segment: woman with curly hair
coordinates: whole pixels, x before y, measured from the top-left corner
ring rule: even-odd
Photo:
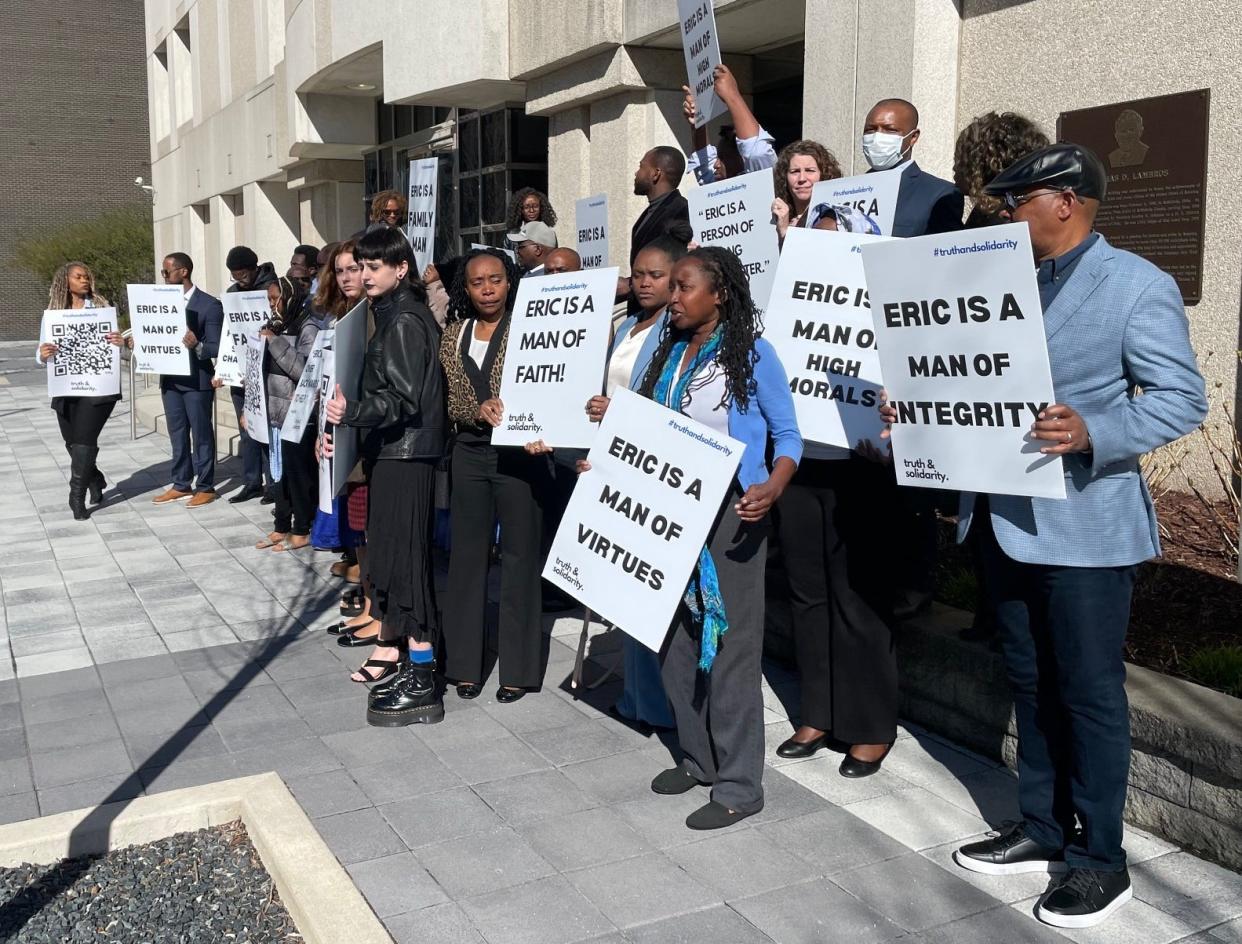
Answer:
[[[397,190],[384,190],[379,192],[372,198],[370,212],[370,223],[368,231],[379,226],[385,226],[400,229],[405,225],[408,205],[407,198]]]
[[[518,232],[524,223],[538,221],[555,228],[557,216],[546,194],[531,187],[526,187],[517,191],[511,199],[507,221],[507,232]]]
[[[515,263],[499,250],[475,249],[465,255],[452,283],[440,356],[446,377],[449,417],[456,429],[451,461],[451,550],[445,608],[446,677],[455,681],[458,697],[471,700],[481,692],[486,648],[487,583],[495,523],[499,520],[502,559],[498,632],[499,703],[514,702],[542,684],[541,555],[543,508],[550,494],[553,473],[547,455],[530,455],[520,448],[497,448],[491,444],[491,432],[503,419],[504,407],[498,396],[511,317],[520,277]]]
[[[809,206],[814,185],[821,180],[834,179],[842,176],[840,165],[834,155],[819,142],[804,139],[791,143],[781,150],[774,168],[775,198],[772,207],[776,222],[779,238],[783,241],[788,228],[802,226]]]
[[[663,649],[662,676],[673,713],[684,760],[656,776],[650,785],[656,794],[681,794],[700,784],[712,784],[711,801],[686,818],[688,828],[703,830],[729,826],[762,809],[763,735],[761,680],[767,514],[795,472],[803,449],[786,375],[773,347],[761,337],[746,273],[736,255],[719,247],[699,247],[674,264],[667,326],[650,364],[637,387],[639,393],[746,444],[734,484],[723,501]],[[772,467],[767,466],[766,449],[772,442]]]
[[[90,517],[86,507],[86,496],[89,489],[90,505],[100,504],[107,482],[95,463],[99,451],[98,439],[103,427],[121,396],[119,392],[114,395],[97,397],[63,396],[52,398],[51,405],[57,416],[60,431],[71,460],[69,505],[75,520],[85,520]],[[49,291],[48,310],[58,310],[107,307],[110,302],[96,291],[94,275],[83,262],[67,262],[55,272]],[[42,366],[59,351],[57,345],[44,337],[36,350],[36,361]],[[106,340],[118,348],[123,342],[119,331],[106,334]]]
[[[984,194],[984,187],[1005,168],[1020,158],[1049,144],[1049,138],[1033,121],[1013,112],[997,113],[993,111],[976,117],[959,133],[955,146],[954,163],[954,183],[960,191],[970,197],[973,206],[964,225],[969,228],[1008,222],[999,214],[1004,207],[999,198]]]

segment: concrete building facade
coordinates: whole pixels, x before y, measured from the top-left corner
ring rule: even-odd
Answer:
[[[612,262],[625,268],[629,226],[644,204],[632,194],[632,175],[644,151],[659,143],[689,147],[679,91],[686,79],[673,0],[391,0],[380,15],[344,0],[145,0],[156,253],[185,248],[198,260],[203,285],[217,291],[227,282],[222,256],[232,244],[247,243],[282,269],[293,245],[339,239],[363,226],[366,197],[385,186],[404,186],[408,159],[436,154],[441,157],[440,253],[476,241],[499,242],[509,192],[527,183],[546,188],[560,215],[559,236],[572,246],[574,200],[600,191],[609,193]],[[714,0],[721,46],[760,118],[782,144],[800,135],[820,140],[836,153],[846,173],[865,171],[858,140],[864,114],[878,98],[900,95],[921,109],[920,165],[950,177],[955,136],[973,116],[993,109],[1023,112],[1054,135],[1059,111],[1207,87],[1211,95],[1203,299],[1188,310],[1196,348],[1221,399],[1236,397],[1242,246],[1242,168],[1235,159],[1242,132],[1228,117],[1242,105],[1237,28],[1242,0],[1194,4],[1149,0],[1139,4],[1075,0]]]

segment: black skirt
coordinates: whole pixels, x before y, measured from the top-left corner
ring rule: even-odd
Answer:
[[[417,642],[438,642],[439,618],[435,596],[432,550],[434,515],[435,459],[398,460],[382,459],[374,462],[370,476],[366,566],[371,585],[370,596],[373,617],[382,621],[380,639],[388,641],[408,636]]]

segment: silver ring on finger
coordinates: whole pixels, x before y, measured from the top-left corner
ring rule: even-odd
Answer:
[[[1067,431],[1066,434],[1066,441],[1067,443],[1072,442],[1072,431]]]

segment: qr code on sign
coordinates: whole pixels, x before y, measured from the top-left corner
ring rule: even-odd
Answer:
[[[55,340],[58,349],[53,361],[53,375],[59,377],[74,375],[102,376],[112,372],[112,355],[105,337],[113,328],[108,324],[94,323],[58,323],[51,325],[51,335]]]

